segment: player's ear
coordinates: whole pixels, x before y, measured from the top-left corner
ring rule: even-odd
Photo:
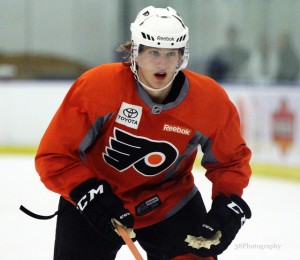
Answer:
[[[137,66],[139,66],[141,61],[139,55],[138,55],[135,60]]]

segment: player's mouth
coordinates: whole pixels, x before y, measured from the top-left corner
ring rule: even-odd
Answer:
[[[161,81],[165,79],[167,77],[167,73],[163,72],[157,72],[159,73],[155,73],[154,75],[156,79]]]

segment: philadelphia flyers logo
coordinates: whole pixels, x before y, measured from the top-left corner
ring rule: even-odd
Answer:
[[[174,145],[165,141],[154,140],[140,136],[133,135],[117,128],[114,128],[114,137],[110,137],[109,142],[109,148],[107,145],[105,152],[103,155],[105,162],[119,171],[122,172],[131,167],[133,167],[136,171],[145,176],[154,176],[162,172],[172,165],[178,156],[178,151]]]

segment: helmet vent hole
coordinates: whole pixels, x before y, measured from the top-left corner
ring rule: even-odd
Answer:
[[[142,32],[141,33],[144,39],[146,39],[150,40],[155,41],[154,37],[153,37],[148,34],[146,34]]]
[[[185,40],[186,36],[185,34],[184,36],[182,36],[176,40],[176,42],[180,42]]]

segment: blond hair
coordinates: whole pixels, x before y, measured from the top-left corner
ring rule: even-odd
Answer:
[[[122,44],[115,50],[116,52],[124,54],[123,59],[123,63],[128,66],[132,65],[131,64],[131,54],[132,42],[130,41],[128,41]]]

